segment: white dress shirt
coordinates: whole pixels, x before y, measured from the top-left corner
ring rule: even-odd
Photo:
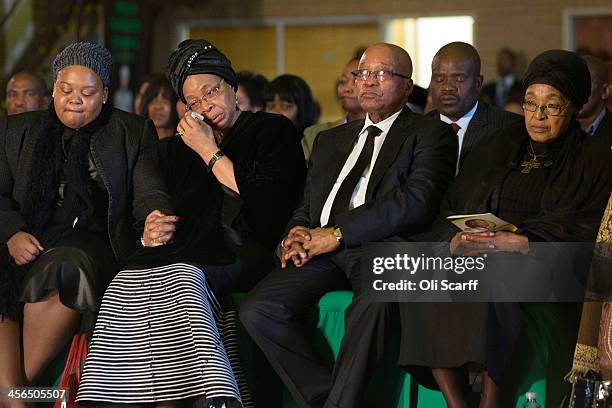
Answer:
[[[323,207],[320,218],[320,225],[324,227],[328,223],[332,206],[337,193],[342,183],[351,170],[355,165],[358,158],[365,144],[367,137],[367,128],[372,125],[377,127],[383,132],[374,138],[374,148],[371,162],[358,182],[353,192],[349,206],[349,210],[355,208],[364,204],[370,175],[382,146],[390,128],[401,112],[401,110],[378,123],[373,123],[367,114],[364,125],[360,133],[357,141],[346,161]]]

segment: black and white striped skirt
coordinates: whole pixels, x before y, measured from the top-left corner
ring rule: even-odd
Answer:
[[[240,393],[215,320],[221,312],[212,292],[208,287],[202,270],[189,264],[178,263],[161,267],[142,270],[124,270],[118,273],[104,294],[78,393],[77,401],[92,401],[118,403],[146,403],[182,399],[196,396],[233,398],[240,401]]]

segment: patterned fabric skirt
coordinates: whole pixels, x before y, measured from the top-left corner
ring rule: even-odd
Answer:
[[[92,401],[118,403],[146,403],[202,396],[207,398],[218,397],[241,400],[239,389],[216,322],[221,315],[219,306],[212,292],[208,287],[202,270],[189,264],[178,263],[161,267],[141,270],[124,270],[118,273],[108,288],[103,298],[78,393],[77,401]]]

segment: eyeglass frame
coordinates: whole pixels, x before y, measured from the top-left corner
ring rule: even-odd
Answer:
[[[378,77],[382,73],[390,74],[392,76],[388,79],[392,79],[395,75],[396,76],[406,79],[411,79],[411,77],[392,71],[382,70],[378,70],[372,71],[365,69],[359,69],[351,72],[354,77],[354,81],[360,80],[364,81],[372,77],[372,73],[377,73],[376,79],[380,82],[384,82],[385,80]],[[366,78],[364,79],[362,74],[360,74],[360,71],[368,73]]]
[[[193,107],[198,104],[205,102],[209,102],[217,97],[221,94],[221,88],[224,83],[225,83],[225,79],[221,77],[221,79],[217,84],[212,86],[208,91],[209,93],[214,89],[218,89],[218,91],[214,95],[209,97],[203,96],[200,98],[198,98],[193,102],[185,105],[185,110],[186,112],[193,111]]]
[[[555,114],[549,113],[548,110],[548,105],[550,104],[538,104],[534,102],[535,109],[533,111],[525,108],[528,106],[526,99],[525,101],[524,99],[521,105],[523,111],[534,113],[540,110],[541,113],[547,116],[563,116],[562,114],[569,105],[571,103],[567,102],[563,105],[559,105],[559,113]]]

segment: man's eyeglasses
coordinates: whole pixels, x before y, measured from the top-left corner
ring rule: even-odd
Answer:
[[[568,105],[568,103],[562,104],[564,105],[558,104],[545,104],[539,105],[533,100],[525,100],[522,104],[523,110],[529,112],[535,112],[539,109],[541,112],[547,116],[560,116],[565,109]]]
[[[371,71],[366,69],[360,69],[352,72],[352,74],[355,78],[356,81],[365,81],[373,75],[379,82],[383,82],[390,79],[394,76],[396,76],[407,79],[411,79],[410,77],[402,74],[390,71],[382,70]]]
[[[225,80],[222,78],[219,83],[215,85],[203,93],[203,98],[196,98],[186,105],[185,108],[186,111],[191,111],[198,110],[204,102],[209,102],[218,96],[221,92],[222,86]]]

